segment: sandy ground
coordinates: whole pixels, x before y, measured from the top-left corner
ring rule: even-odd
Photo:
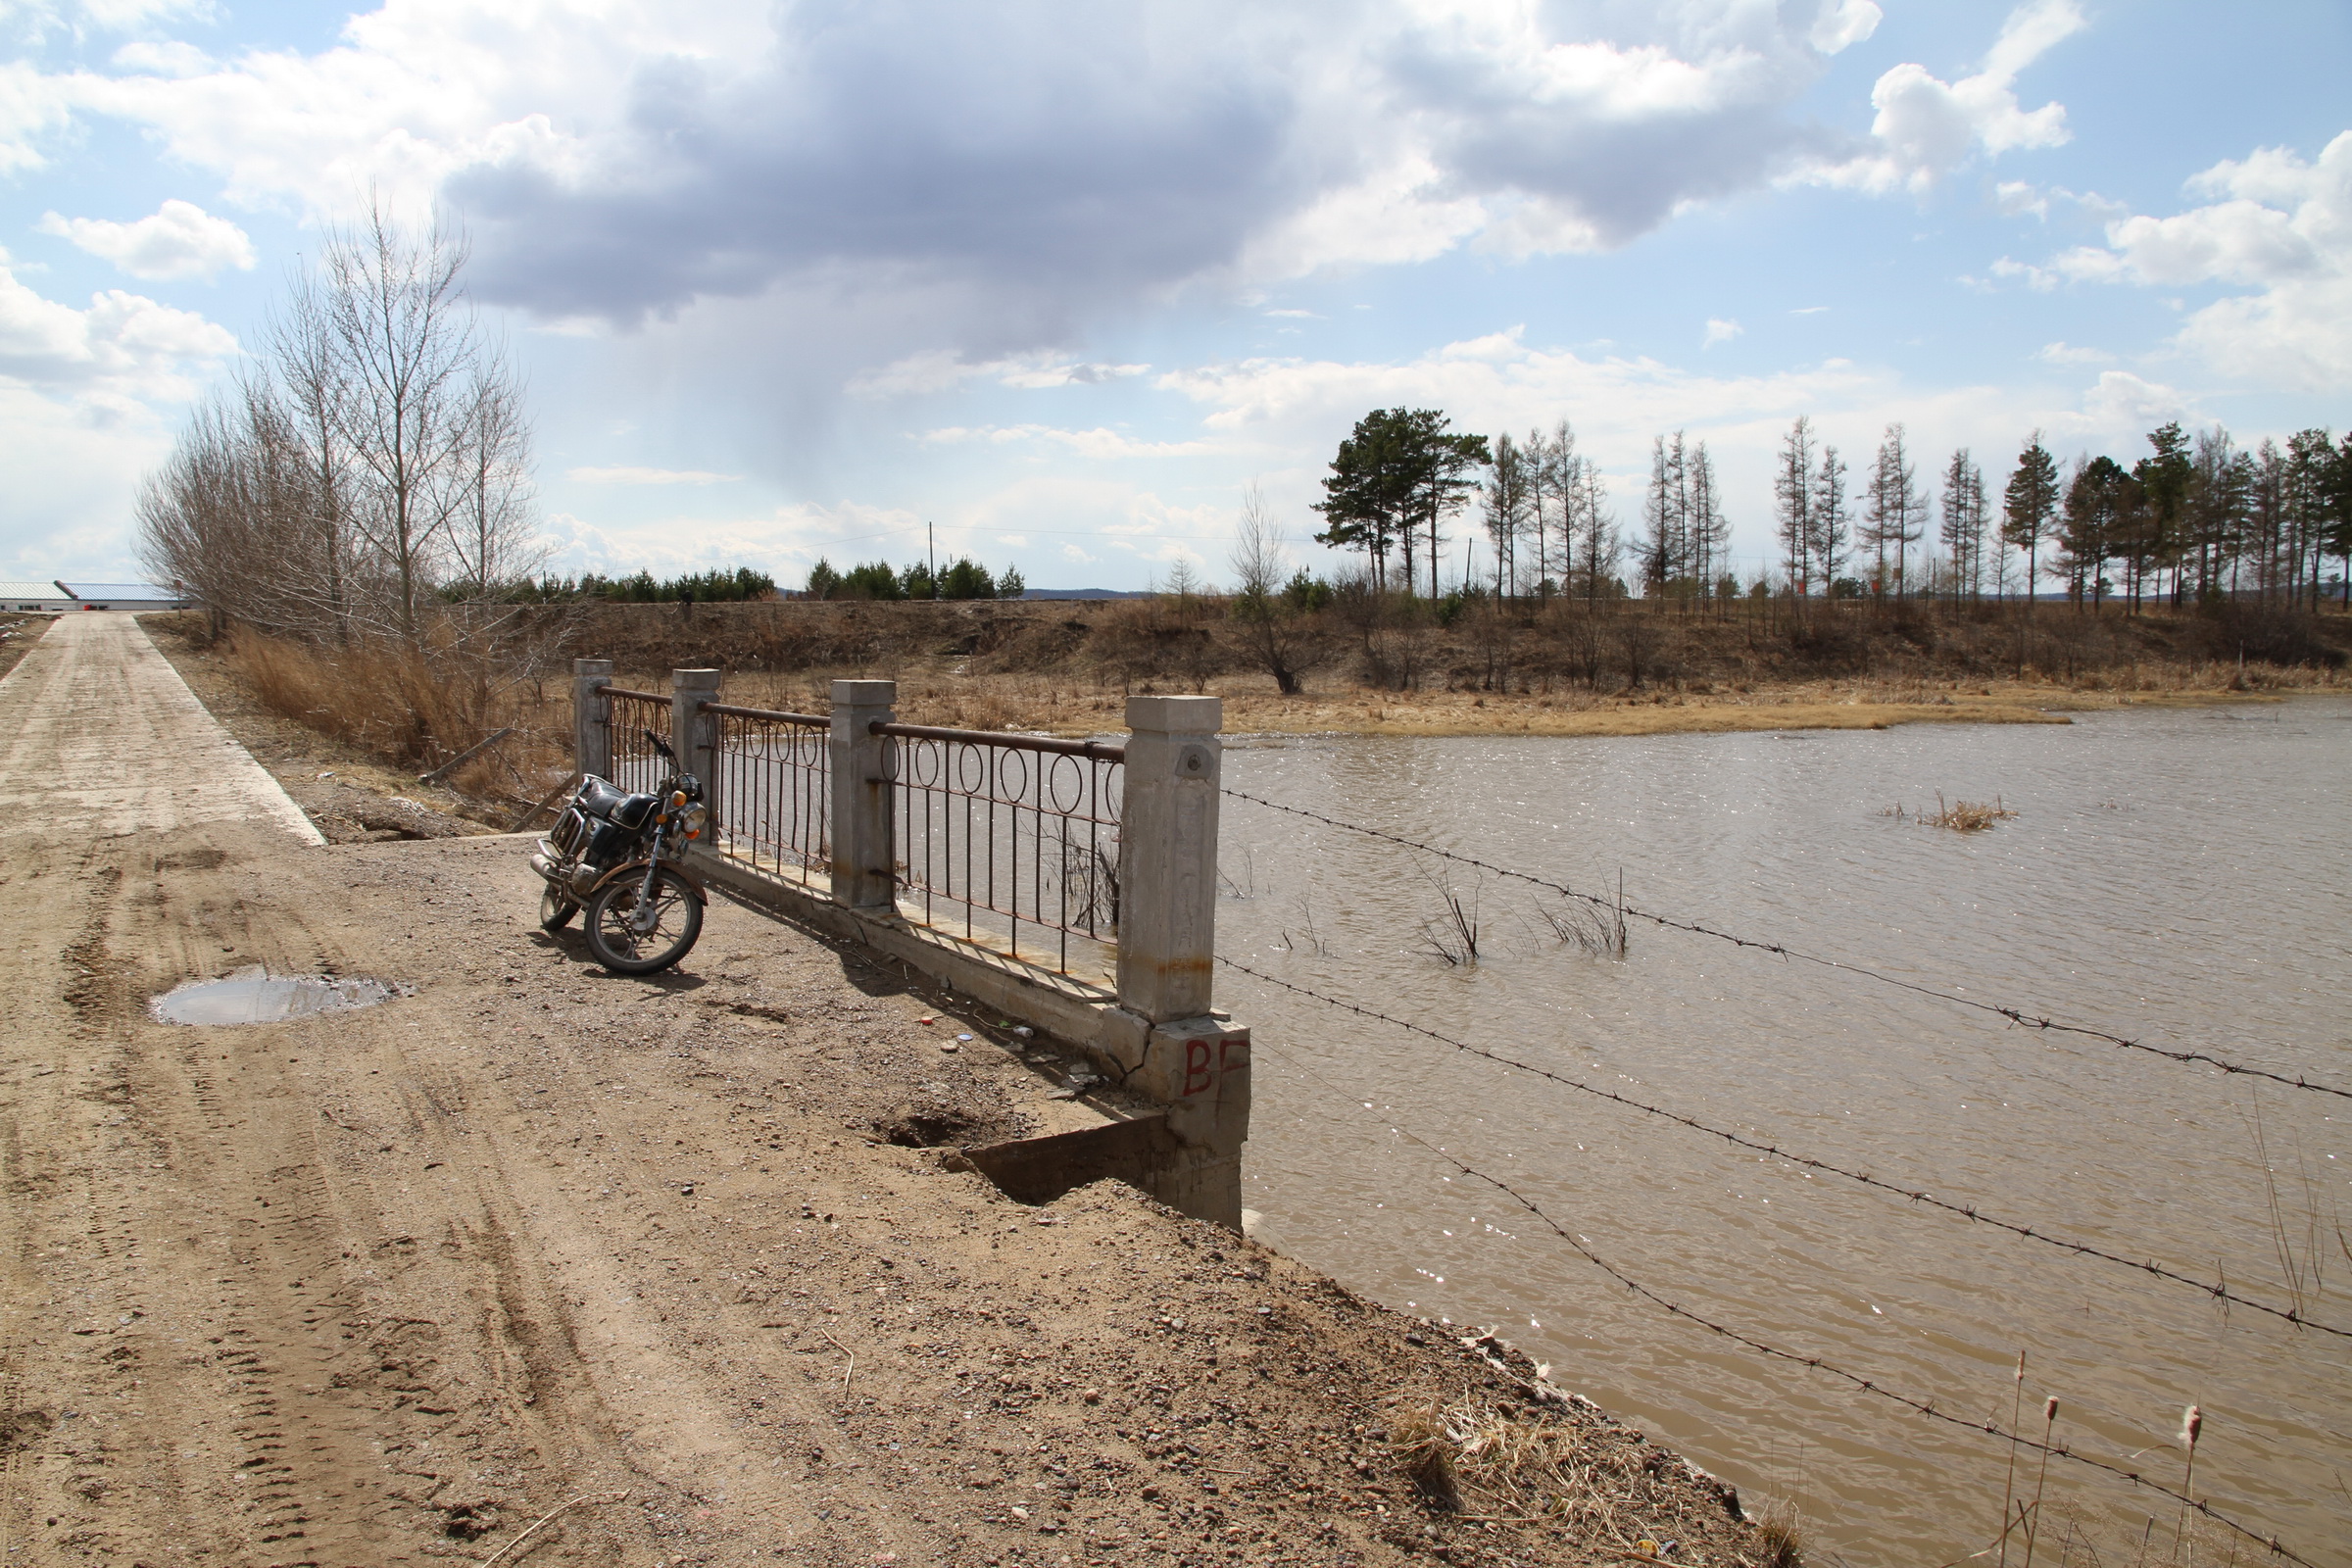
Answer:
[[[203,710],[171,700],[170,666],[90,626],[46,640],[0,688],[7,793],[0,893],[11,978],[0,1010],[0,1563],[380,1565],[437,1560],[605,1564],[1129,1563],[1621,1562],[1644,1536],[1681,1563],[1765,1560],[1722,1490],[1588,1406],[1548,1399],[1522,1357],[1372,1305],[1274,1253],[1105,1184],[1028,1209],[899,1136],[985,1139],[1044,1122],[1058,1060],[804,932],[721,903],[685,968],[654,982],[612,978],[532,921],[535,885],[509,837],[310,845],[263,787],[217,788]],[[1579,1505],[1568,1517],[1519,1523],[1433,1505],[1387,1436],[1417,1405],[1463,1398],[1573,1438]],[[407,992],[380,1006],[279,1023],[185,1028],[150,1016],[155,992],[257,964],[282,974],[377,975]]]

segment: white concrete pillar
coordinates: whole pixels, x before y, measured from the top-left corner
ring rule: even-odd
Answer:
[[[672,749],[677,753],[679,770],[697,775],[703,786],[705,803],[713,825],[722,819],[716,744],[719,727],[717,717],[700,712],[701,704],[718,701],[721,673],[718,669],[672,669]],[[719,836],[712,831],[710,837],[714,844]]]
[[[610,778],[611,765],[609,704],[602,690],[612,682],[613,661],[582,658],[573,660],[573,706],[575,765],[580,772]]]
[[[891,680],[836,680],[831,683],[831,890],[834,901],[846,907],[894,912],[896,886],[892,790],[885,770],[886,739],[872,734],[870,725],[895,718],[896,682]]]
[[[1126,701],[1128,726],[1121,829],[1117,991],[1121,1006],[1154,1024],[1200,1017],[1211,1011],[1221,758],[1221,699],[1200,696],[1135,696]]]

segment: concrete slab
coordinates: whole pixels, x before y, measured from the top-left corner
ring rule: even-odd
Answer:
[[[271,823],[304,844],[320,845],[326,841],[271,776],[215,720],[130,614],[89,612],[61,616],[0,683],[0,831],[13,835],[31,830],[96,839],[225,821]]]

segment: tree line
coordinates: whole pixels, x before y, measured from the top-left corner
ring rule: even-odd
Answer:
[[[882,560],[840,570],[820,556],[806,579],[806,597],[820,600],[860,600],[871,601],[1021,599],[1027,590],[1018,568],[1008,565],[1001,573],[993,573],[963,555],[936,573],[928,563],[918,562],[898,570]]]
[[[2326,590],[2326,562],[2338,561],[2345,603],[2352,604],[2352,433],[2339,444],[2322,427],[2243,450],[2219,426],[2192,434],[2173,420],[2146,435],[2150,451],[2127,468],[2111,457],[2082,455],[2066,470],[2034,431],[1996,491],[1967,448],[1953,453],[1937,480],[1923,480],[1902,424],[1889,424],[1860,477],[1804,416],[1785,435],[1775,462],[1772,504],[1778,579],[1740,583],[1730,557],[1731,524],[1707,444],[1679,431],[1654,438],[1638,525],[1627,536],[1612,515],[1606,482],[1566,420],[1519,438],[1458,432],[1442,411],[1390,408],[1366,414],[1342,443],[1323,480],[1321,544],[1362,553],[1374,591],[1438,599],[1446,522],[1477,501],[1490,557],[1487,584],[1498,598],[1627,597],[1626,566],[1645,597],[1674,600],[1776,593],[1801,599],[2034,596],[2054,579],[2075,602],[2094,606],[2118,594],[2132,607],[2242,595],[2292,608],[2316,608]],[[1479,580],[1465,553],[1457,592]]]

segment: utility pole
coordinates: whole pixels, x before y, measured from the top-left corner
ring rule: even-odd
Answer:
[[[940,593],[936,564],[934,524],[927,519],[926,524],[927,558],[929,574],[935,600],[939,599]]]

